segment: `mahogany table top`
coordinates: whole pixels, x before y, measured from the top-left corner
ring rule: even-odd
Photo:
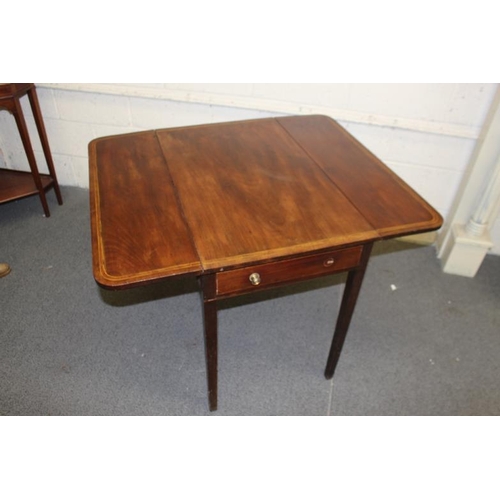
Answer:
[[[441,216],[412,189],[330,117],[314,115],[271,118],[157,130],[100,138],[90,142],[90,195],[94,276],[102,286],[116,288],[129,287],[180,275],[213,273],[260,263],[270,263],[381,239],[434,230],[442,224]]]

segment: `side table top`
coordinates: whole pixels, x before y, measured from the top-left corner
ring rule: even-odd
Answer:
[[[443,221],[438,213],[387,167],[333,120],[324,116],[295,116],[157,130],[95,139],[89,144],[91,212],[94,276],[101,285],[109,287],[125,287],[184,274],[199,274],[291,257],[391,237],[437,229]]]

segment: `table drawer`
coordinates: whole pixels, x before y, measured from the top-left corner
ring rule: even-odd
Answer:
[[[325,275],[355,267],[359,264],[363,246],[349,248],[273,263],[252,266],[218,273],[217,278],[217,296],[223,296],[253,291],[282,283],[297,281],[304,279]]]

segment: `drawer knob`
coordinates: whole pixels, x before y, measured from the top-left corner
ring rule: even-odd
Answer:
[[[259,285],[261,282],[261,278],[259,273],[253,273],[249,276],[249,280],[252,284],[253,285]]]
[[[324,267],[329,267],[333,265],[335,261],[334,258],[329,258],[324,261]]]

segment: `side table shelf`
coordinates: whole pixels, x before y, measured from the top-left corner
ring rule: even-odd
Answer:
[[[34,83],[0,83],[0,110],[6,110],[14,116],[31,171],[29,172],[4,169],[0,169],[0,204],[6,202],[24,197],[38,194],[46,217],[51,216],[45,194],[47,190],[53,188],[59,205],[63,203],[44,124]],[[24,95],[28,97],[48,168],[50,174],[40,174],[32,147],[20,100]]]
[[[0,204],[6,202],[11,201],[25,197],[38,194],[38,190],[36,186],[31,172],[19,171],[4,169],[0,169]],[[53,186],[53,179],[48,175],[44,174],[40,174],[40,178],[44,191],[46,191]]]

